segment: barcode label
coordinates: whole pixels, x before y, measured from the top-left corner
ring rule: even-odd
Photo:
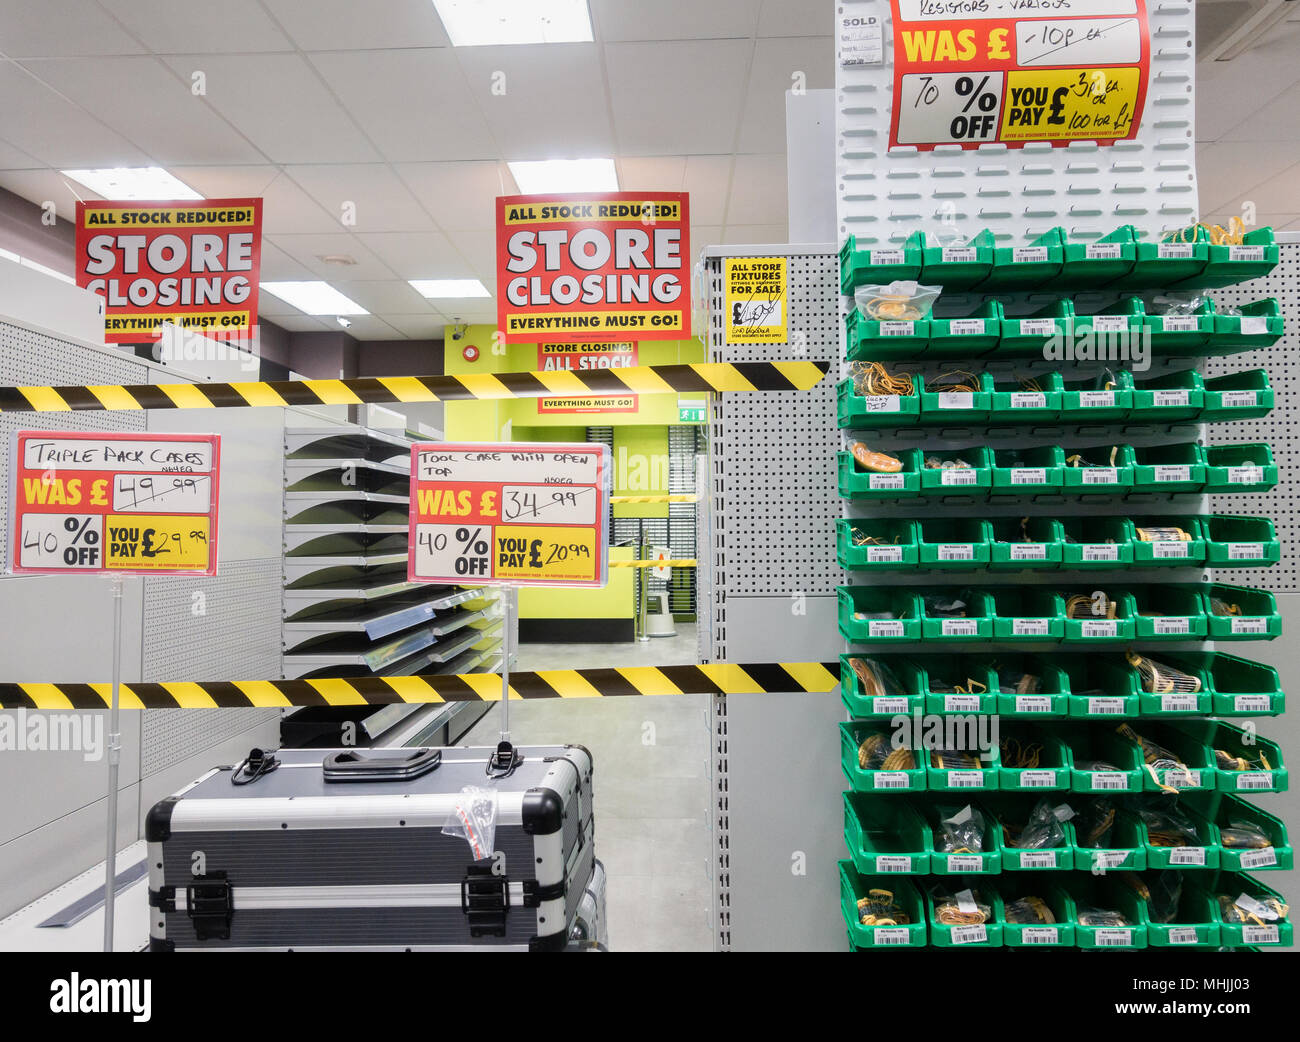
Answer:
[[[868,636],[873,637],[904,637],[904,626],[901,620],[868,620]]]
[[[1186,927],[1176,927],[1169,930],[1167,936],[1169,943],[1174,945],[1191,944],[1197,943],[1198,939],[1196,928]]]
[[[1049,632],[1049,620],[1045,618],[1018,618],[1013,621],[1013,636],[1047,636]]]
[[[1023,788],[1051,788],[1057,784],[1056,772],[1049,770],[1025,770],[1020,772],[1020,783]],[[1055,855],[1052,854],[1052,865],[1055,866]],[[1025,855],[1022,853],[1022,864]]]
[[[1103,333],[1123,332],[1127,330],[1129,322],[1128,317],[1123,315],[1098,315],[1090,317],[1094,332]]]
[[[1188,406],[1190,402],[1189,390],[1183,389],[1179,390],[1153,390],[1153,404],[1158,407],[1169,407]]]
[[[1011,392],[1009,397],[1011,408],[1046,408],[1046,397],[1044,393],[1034,392]]]
[[[1056,320],[1051,318],[1033,318],[1031,319],[1021,319],[1019,323],[1020,336],[1053,336],[1057,331]]]
[[[1166,785],[1177,789],[1188,788],[1198,788],[1202,786],[1201,774],[1200,770],[1184,769],[1171,769],[1164,772],[1164,781]]]
[[[1021,851],[1019,858],[1019,864],[1022,869],[1053,869],[1057,867],[1057,856],[1055,851]]]
[[[1102,484],[1115,484],[1119,482],[1118,468],[1098,467],[1082,469],[1083,484],[1091,485]]]
[[[1021,932],[1021,939],[1023,944],[1036,945],[1043,944],[1054,945],[1059,943],[1059,930],[1055,927],[1026,927]]]
[[[1113,390],[1088,390],[1079,392],[1079,407],[1088,408],[1111,407],[1115,405],[1115,395]]]
[[[1246,852],[1240,855],[1240,868],[1245,869],[1254,869],[1263,867],[1276,866],[1278,862],[1276,851],[1272,846],[1263,849]]]
[[[1238,467],[1228,467],[1227,472],[1228,483],[1249,484],[1261,483],[1264,479],[1264,473],[1262,468],[1257,466],[1242,466]]]
[[[1085,638],[1113,638],[1118,636],[1118,620],[1083,620],[1080,629],[1081,636]]]
[[[1271,698],[1266,695],[1252,694],[1254,695],[1234,695],[1234,711],[1239,712],[1268,712],[1271,708]]]
[[[985,319],[952,319],[949,325],[950,333],[954,335],[977,335],[985,333]]]
[[[942,409],[973,409],[973,392],[940,392],[938,396],[938,407]]]
[[[1183,847],[1181,848],[1173,848],[1170,853],[1170,865],[1204,866],[1206,862],[1206,849],[1201,847]]]
[[[945,263],[965,263],[977,261],[977,248],[968,246],[962,247],[944,247],[941,251],[941,260]]]
[[[1082,552],[1082,559],[1086,561],[1119,561],[1119,547],[1115,544],[1083,544],[1081,548]]]
[[[1245,925],[1242,929],[1243,941],[1248,944],[1279,943],[1279,928],[1275,925],[1269,926]]]
[[[1046,484],[1047,479],[1046,468],[1013,468],[1010,472],[1010,481],[1012,485]]]
[[[951,927],[951,940],[954,945],[960,944],[983,943],[987,941],[987,931],[983,924],[978,925]]]
[[[1188,554],[1188,544],[1182,541],[1158,540],[1151,542],[1153,557],[1160,558],[1186,558]]]
[[[873,490],[883,489],[888,490],[901,489],[905,487],[904,477],[901,473],[895,474],[878,474],[874,473],[869,476],[869,488]]]
[[[876,265],[894,265],[903,264],[905,260],[904,250],[900,249],[871,249],[869,253],[871,264]]]
[[[947,855],[947,866],[950,873],[973,872],[984,872],[984,866],[983,859],[979,856],[965,855]]]
[[[945,710],[949,712],[974,712],[979,709],[980,699],[979,695],[957,695],[949,694],[944,697]]]
[[[868,561],[877,563],[896,562],[901,562],[903,558],[902,546],[868,546],[866,556]]]
[[[1193,694],[1174,693],[1161,695],[1161,712],[1195,712],[1197,708],[1197,697]]]
[[[874,712],[881,715],[904,713],[908,712],[908,701],[906,697],[890,696],[877,696],[872,699],[871,703]]]
[[[1189,617],[1166,617],[1152,619],[1154,634],[1163,635],[1189,634],[1191,629]]]
[[[1121,790],[1127,788],[1128,784],[1127,777],[1119,772],[1102,771],[1093,773],[1091,779],[1091,790]]]
[[[1010,560],[1047,560],[1047,546],[1043,544],[1011,544],[1010,555]]]
[[[1047,696],[1016,695],[1014,705],[1017,713],[1036,713],[1051,712],[1051,699]]]
[[[1233,617],[1230,625],[1232,634],[1261,634],[1266,632],[1268,620],[1262,617]]]
[[[1238,774],[1236,781],[1236,790],[1269,790],[1275,786],[1272,771],[1251,771]]]
[[[1229,245],[1229,261],[1264,261],[1264,247],[1260,245]]]
[[[944,619],[941,623],[941,636],[978,636],[978,621],[970,619]]]
[[[974,559],[974,547],[970,544],[943,544],[937,547],[939,561],[969,561]]]
[[[974,469],[962,469],[950,468],[944,470],[941,475],[941,486],[965,486],[977,484],[978,475]]]
[[[910,336],[915,334],[915,321],[881,321],[879,325],[879,332],[881,336]]]
[[[1221,407],[1254,407],[1258,401],[1257,391],[1252,390],[1232,390],[1220,392]]]
[[[1122,698],[1100,697],[1089,697],[1087,703],[1087,711],[1089,715],[1120,715],[1124,713],[1124,702]],[[1124,787],[1123,775],[1104,772],[1094,776],[1093,788],[1107,788]],[[1117,779],[1120,785],[1104,784],[1098,784],[1097,778],[1112,778]]]
[[[1261,559],[1265,556],[1264,543],[1229,543],[1227,547],[1228,558],[1232,560],[1253,559]]]
[[[1184,465],[1161,465],[1154,467],[1154,481],[1159,482],[1186,482],[1191,480],[1191,467]]]
[[[1173,332],[1194,331],[1198,329],[1198,318],[1194,316],[1177,316],[1169,315],[1162,318],[1162,324],[1164,332]]]
[[[862,397],[864,411],[878,413],[893,413],[901,411],[901,396],[895,395],[871,395]]]
[[[1132,942],[1132,930],[1126,929],[1105,928],[1096,930],[1094,934],[1094,943],[1099,946],[1130,946]]]
[[[912,869],[912,858],[908,856],[900,856],[880,855],[875,858],[876,871],[882,873],[910,873]]]
[[[1240,319],[1240,332],[1244,335],[1262,335],[1268,333],[1268,319],[1264,316],[1242,316]]]
[[[1158,243],[1157,259],[1184,259],[1193,257],[1193,243],[1169,243]]]
[[[910,788],[910,778],[905,772],[876,772],[873,784],[874,789],[905,789]]]
[[[1012,263],[1044,262],[1048,260],[1048,248],[1044,246],[1029,246],[1027,247],[1017,247],[1012,249]]]
[[[1121,245],[1117,243],[1095,243],[1086,245],[1085,258],[1089,260],[1105,260],[1122,258]]]
[[[873,940],[876,945],[909,945],[909,936],[907,928],[886,927],[873,929]]]
[[[983,788],[985,780],[982,771],[947,771],[947,783],[950,788]]]

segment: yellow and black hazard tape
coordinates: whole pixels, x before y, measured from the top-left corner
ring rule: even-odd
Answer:
[[[641,496],[622,496],[618,495],[610,496],[611,505],[661,503],[697,503],[700,497],[695,494],[671,494],[669,495]]]
[[[478,673],[455,675],[430,674],[386,677],[255,681],[133,683],[119,686],[119,704],[126,709],[333,706],[500,701],[501,674]],[[604,668],[510,673],[511,698],[528,699],[715,694],[829,692],[839,684],[839,663],[795,662]],[[102,710],[110,704],[111,684],[0,683],[0,709],[73,710]]]
[[[663,393],[668,392],[739,392],[808,390],[822,379],[830,364],[810,361],[676,364],[582,371],[552,371],[232,383],[163,383],[155,385],[32,386],[0,387],[0,411],[56,412],[94,410],[305,406],[533,398],[556,396]]]
[[[698,567],[698,559],[646,559],[642,560],[610,561],[609,568],[643,568],[666,567]]]

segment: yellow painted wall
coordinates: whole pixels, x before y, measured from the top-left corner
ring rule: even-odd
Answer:
[[[669,442],[667,426],[662,425],[650,426],[628,426],[615,428],[613,434],[614,495],[666,495],[668,491],[668,462]],[[665,518],[669,516],[669,505],[665,504],[614,504],[615,518]]]
[[[602,589],[574,588],[521,587],[519,591],[519,618],[574,619],[633,618],[634,568],[610,568],[608,585]],[[610,560],[632,560],[634,555],[632,547],[610,547]]]

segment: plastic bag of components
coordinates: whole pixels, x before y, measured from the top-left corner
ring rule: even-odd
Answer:
[[[1206,298],[1198,294],[1186,294],[1170,293],[1155,296],[1152,300],[1153,307],[1151,313],[1166,316],[1189,316],[1197,314],[1204,306]]]
[[[1043,798],[1034,806],[1024,827],[1014,837],[1010,836],[1010,826],[1004,826],[1008,833],[1007,845],[1020,849],[1048,849],[1063,846],[1066,838],[1062,823],[1074,817],[1074,811],[1066,804],[1057,804],[1047,798]]]
[[[914,281],[901,280],[885,285],[865,285],[857,288],[854,295],[858,311],[866,319],[885,322],[892,321],[917,321],[928,317],[943,287],[921,285]]]
[[[494,843],[498,809],[498,794],[496,790],[467,785],[461,791],[451,813],[441,831],[443,835],[457,836],[466,840],[476,861],[490,857],[495,849]]]
[[[1089,847],[1103,847],[1109,840],[1112,832],[1116,814],[1115,804],[1107,798],[1097,798],[1088,801],[1076,816],[1075,823],[1081,845]]]
[[[1176,797],[1154,793],[1135,796],[1129,800],[1128,806],[1140,816],[1147,829],[1150,841],[1154,846],[1173,847],[1198,845],[1199,837],[1195,823],[1178,806]]]
[[[855,656],[848,661],[857,679],[863,695],[867,697],[872,697],[893,695],[897,696],[906,694],[900,681],[890,666],[882,660]]]
[[[982,852],[985,832],[985,820],[981,812],[969,804],[955,811],[950,808],[940,810],[942,816],[937,838],[940,852],[950,854],[977,854]]]

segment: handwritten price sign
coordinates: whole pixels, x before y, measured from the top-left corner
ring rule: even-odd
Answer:
[[[610,453],[605,445],[425,443],[413,446],[409,573],[410,580],[457,584],[564,586],[604,586],[607,580]]]
[[[219,435],[162,435],[24,431],[15,436],[12,573],[71,573],[216,574],[219,465]]]

